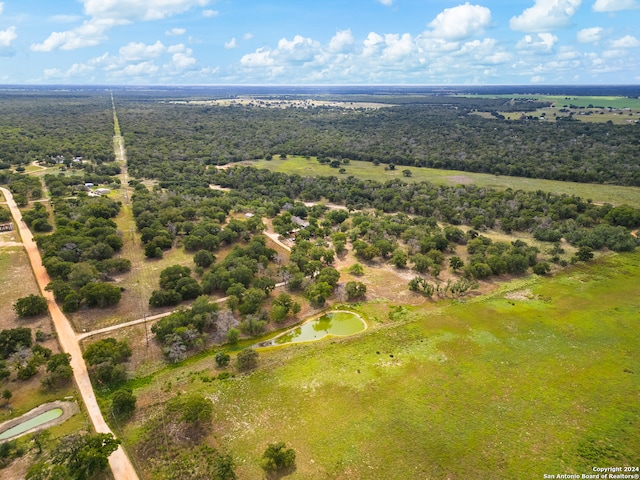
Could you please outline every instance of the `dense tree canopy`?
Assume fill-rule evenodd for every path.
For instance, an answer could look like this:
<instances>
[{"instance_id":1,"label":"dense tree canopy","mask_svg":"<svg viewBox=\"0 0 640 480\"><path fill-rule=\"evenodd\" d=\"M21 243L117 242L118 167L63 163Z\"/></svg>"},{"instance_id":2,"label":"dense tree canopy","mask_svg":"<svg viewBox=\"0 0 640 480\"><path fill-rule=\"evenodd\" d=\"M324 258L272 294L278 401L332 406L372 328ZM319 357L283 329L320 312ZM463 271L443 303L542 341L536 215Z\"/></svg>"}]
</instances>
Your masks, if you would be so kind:
<instances>
[{"instance_id":1,"label":"dense tree canopy","mask_svg":"<svg viewBox=\"0 0 640 480\"><path fill-rule=\"evenodd\" d=\"M319 107L307 109L268 109L245 106L226 107L140 103L131 103L122 110L121 119L129 148L129 160L136 175L147 178L158 178L166 182L187 181L195 185L198 178L206 178L206 166L284 154L341 159L373 161L396 165L419 166L518 176L598 183L640 185L640 166L637 150L637 126L581 123L576 121L540 122L536 120L512 121L500 119L497 114L492 120L475 115L467 99L448 97L446 104L426 101L375 110L348 110ZM501 100L501 108L508 108Z\"/></svg>"},{"instance_id":2,"label":"dense tree canopy","mask_svg":"<svg viewBox=\"0 0 640 480\"><path fill-rule=\"evenodd\" d=\"M14 310L19 317L28 317L40 315L46 312L48 308L46 299L41 296L32 294L18 299L14 305Z\"/></svg>"},{"instance_id":3,"label":"dense tree canopy","mask_svg":"<svg viewBox=\"0 0 640 480\"><path fill-rule=\"evenodd\" d=\"M82 435L77 434L62 438L58 443L47 460L36 463L29 469L26 478L30 480L64 479L75 480L88 480L96 474L105 470L108 465L108 458L119 446L120 440L114 438L112 434L97 433Z\"/></svg>"},{"instance_id":4,"label":"dense tree canopy","mask_svg":"<svg viewBox=\"0 0 640 480\"><path fill-rule=\"evenodd\" d=\"M111 386L118 385L126 380L126 373L122 363L128 360L132 353L131 349L126 341L118 341L113 338L107 338L91 344L87 347L83 355L88 367L89 372L94 382L101 386Z\"/></svg>"},{"instance_id":5,"label":"dense tree canopy","mask_svg":"<svg viewBox=\"0 0 640 480\"><path fill-rule=\"evenodd\" d=\"M4 92L0 98L1 111L0 118L0 160L12 164L27 164L37 160L53 164L57 162L72 166L74 157L80 157L100 163L112 161L114 157L112 140L113 132L113 119L110 97L105 93L67 96L50 92L35 94L31 93Z\"/></svg>"}]
</instances>

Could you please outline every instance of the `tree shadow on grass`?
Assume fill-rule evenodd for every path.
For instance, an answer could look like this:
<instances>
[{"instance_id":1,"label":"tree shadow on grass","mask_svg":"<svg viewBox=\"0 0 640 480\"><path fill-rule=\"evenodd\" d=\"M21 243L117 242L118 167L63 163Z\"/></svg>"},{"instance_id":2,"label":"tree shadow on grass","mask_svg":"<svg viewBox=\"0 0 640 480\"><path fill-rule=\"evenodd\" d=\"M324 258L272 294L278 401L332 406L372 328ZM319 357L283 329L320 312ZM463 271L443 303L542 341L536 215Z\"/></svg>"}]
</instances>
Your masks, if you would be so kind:
<instances>
[{"instance_id":1,"label":"tree shadow on grass","mask_svg":"<svg viewBox=\"0 0 640 480\"><path fill-rule=\"evenodd\" d=\"M288 467L283 468L273 472L266 472L264 478L268 480L279 480L290 475L296 471L296 466L295 464Z\"/></svg>"}]
</instances>

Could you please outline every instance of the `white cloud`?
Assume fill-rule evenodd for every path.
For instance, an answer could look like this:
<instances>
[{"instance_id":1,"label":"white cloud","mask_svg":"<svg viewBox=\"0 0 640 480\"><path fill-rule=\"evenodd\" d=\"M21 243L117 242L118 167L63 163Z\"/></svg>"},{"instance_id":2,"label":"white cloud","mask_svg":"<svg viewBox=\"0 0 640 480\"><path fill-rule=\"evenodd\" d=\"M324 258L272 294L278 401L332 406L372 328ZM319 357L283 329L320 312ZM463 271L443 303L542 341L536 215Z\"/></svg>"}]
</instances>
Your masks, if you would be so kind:
<instances>
[{"instance_id":1,"label":"white cloud","mask_svg":"<svg viewBox=\"0 0 640 480\"><path fill-rule=\"evenodd\" d=\"M108 38L104 33L114 26L128 23L122 20L116 21L105 19L92 19L85 22L80 26L72 30L61 32L54 32L46 39L41 43L31 45L31 50L41 52L49 52L59 48L63 50L71 50L79 48L95 46Z\"/></svg>"},{"instance_id":2,"label":"white cloud","mask_svg":"<svg viewBox=\"0 0 640 480\"><path fill-rule=\"evenodd\" d=\"M268 67L273 66L275 62L271 56L271 50L264 48L259 48L256 52L244 55L239 62L244 66L249 67Z\"/></svg>"},{"instance_id":3,"label":"white cloud","mask_svg":"<svg viewBox=\"0 0 640 480\"><path fill-rule=\"evenodd\" d=\"M256 77L262 81L275 78L292 69L302 69L311 74L313 70L322 68L328 59L335 60L339 57L330 57L328 51L324 49L320 43L309 38L296 35L290 40L286 38L280 39L276 48L263 47L243 56L240 61L240 67L245 69L242 75L246 76L246 68L256 72Z\"/></svg>"},{"instance_id":4,"label":"white cloud","mask_svg":"<svg viewBox=\"0 0 640 480\"><path fill-rule=\"evenodd\" d=\"M532 83L543 83L545 80L544 76L536 75L532 77L530 79L531 84Z\"/></svg>"},{"instance_id":5,"label":"white cloud","mask_svg":"<svg viewBox=\"0 0 640 480\"><path fill-rule=\"evenodd\" d=\"M194 66L197 62L195 58L191 56L191 51L189 50L184 53L175 53L172 57L172 62L169 66L176 70L182 71Z\"/></svg>"},{"instance_id":6,"label":"white cloud","mask_svg":"<svg viewBox=\"0 0 640 480\"><path fill-rule=\"evenodd\" d=\"M16 27L12 26L5 30L0 30L0 47L9 47L13 41L17 38Z\"/></svg>"},{"instance_id":7,"label":"white cloud","mask_svg":"<svg viewBox=\"0 0 640 480\"><path fill-rule=\"evenodd\" d=\"M541 50L550 51L554 45L558 41L558 37L552 34L548 33L539 33L534 36L530 35L525 35L522 40L519 41L516 46L519 49L537 49Z\"/></svg>"},{"instance_id":8,"label":"white cloud","mask_svg":"<svg viewBox=\"0 0 640 480\"><path fill-rule=\"evenodd\" d=\"M187 29L175 27L165 32L165 35L170 36L180 36L185 34Z\"/></svg>"},{"instance_id":9,"label":"white cloud","mask_svg":"<svg viewBox=\"0 0 640 480\"><path fill-rule=\"evenodd\" d=\"M230 49L237 48L238 46L237 41L235 37L234 37L229 41L224 43L224 48L226 49Z\"/></svg>"},{"instance_id":10,"label":"white cloud","mask_svg":"<svg viewBox=\"0 0 640 480\"><path fill-rule=\"evenodd\" d=\"M249 32L248 32L244 34L243 35L242 39L247 41L252 39L253 38L253 34Z\"/></svg>"},{"instance_id":11,"label":"white cloud","mask_svg":"<svg viewBox=\"0 0 640 480\"><path fill-rule=\"evenodd\" d=\"M586 28L581 30L577 32L577 40L581 43L596 43L600 41L605 30L601 27L592 27L590 28Z\"/></svg>"},{"instance_id":12,"label":"white cloud","mask_svg":"<svg viewBox=\"0 0 640 480\"><path fill-rule=\"evenodd\" d=\"M207 9L209 10L204 10L202 13L203 16L208 18L215 17L219 15L219 12L215 10Z\"/></svg>"},{"instance_id":13,"label":"white cloud","mask_svg":"<svg viewBox=\"0 0 640 480\"><path fill-rule=\"evenodd\" d=\"M45 79L54 78L59 78L63 76L62 72L59 69L55 68L49 68L44 70L44 75Z\"/></svg>"},{"instance_id":14,"label":"white cloud","mask_svg":"<svg viewBox=\"0 0 640 480\"><path fill-rule=\"evenodd\" d=\"M456 57L467 57L472 60L474 64L481 65L492 65L504 63L511 59L511 56L508 52L497 50L497 41L492 38L486 38L482 40L474 40L464 43L458 50L453 53Z\"/></svg>"},{"instance_id":15,"label":"white cloud","mask_svg":"<svg viewBox=\"0 0 640 480\"><path fill-rule=\"evenodd\" d=\"M293 39L290 41L283 37L278 43L277 52L284 62L288 63L307 62L312 60L314 55L319 52L320 44L312 39L304 37L300 35L295 35Z\"/></svg>"},{"instance_id":16,"label":"white cloud","mask_svg":"<svg viewBox=\"0 0 640 480\"><path fill-rule=\"evenodd\" d=\"M160 20L189 10L194 7L204 7L209 3L208 0L81 0L84 5L84 11L86 15L96 18L124 19L131 20Z\"/></svg>"},{"instance_id":17,"label":"white cloud","mask_svg":"<svg viewBox=\"0 0 640 480\"><path fill-rule=\"evenodd\" d=\"M245 82L262 82L266 81L285 82L295 79L296 83L322 83L328 81L350 83L389 83L397 81L397 74L401 73L406 81L449 83L469 77L471 72L479 83L488 76L499 78L500 74L496 66L512 60L512 55L493 38L476 39L463 43L435 38L428 32L414 37L409 33L386 33L370 32L364 40L357 42L350 33L341 37L344 42L338 42L339 34L325 44L300 36L289 39L283 39L274 47L263 47L243 56L230 79Z\"/></svg>"},{"instance_id":18,"label":"white cloud","mask_svg":"<svg viewBox=\"0 0 640 480\"><path fill-rule=\"evenodd\" d=\"M90 65L94 65L98 66L100 65L104 65L109 61L111 57L109 53L105 53L99 57L95 57L89 60L88 63Z\"/></svg>"},{"instance_id":19,"label":"white cloud","mask_svg":"<svg viewBox=\"0 0 640 480\"><path fill-rule=\"evenodd\" d=\"M455 51L459 46L459 42L451 41L447 41L440 39L436 39L422 36L416 39L416 42L419 48L425 52L441 54L440 53L444 52L448 52Z\"/></svg>"},{"instance_id":20,"label":"white cloud","mask_svg":"<svg viewBox=\"0 0 640 480\"><path fill-rule=\"evenodd\" d=\"M172 54L185 52L191 54L192 50L188 48L183 44L175 44L177 45L172 45L167 48L167 52Z\"/></svg>"},{"instance_id":21,"label":"white cloud","mask_svg":"<svg viewBox=\"0 0 640 480\"><path fill-rule=\"evenodd\" d=\"M367 37L363 42L364 46L363 55L367 57L374 55L378 52L379 48L384 44L384 38L380 35L375 32L370 32Z\"/></svg>"},{"instance_id":22,"label":"white cloud","mask_svg":"<svg viewBox=\"0 0 640 480\"><path fill-rule=\"evenodd\" d=\"M71 66L66 75L69 77L73 77L77 76L86 75L92 72L95 68L89 65L76 63Z\"/></svg>"},{"instance_id":23,"label":"white cloud","mask_svg":"<svg viewBox=\"0 0 640 480\"><path fill-rule=\"evenodd\" d=\"M119 52L122 58L126 61L139 61L158 57L166 51L166 47L159 41L156 41L156 43L152 45L148 45L143 43L132 42L120 48Z\"/></svg>"},{"instance_id":24,"label":"white cloud","mask_svg":"<svg viewBox=\"0 0 640 480\"><path fill-rule=\"evenodd\" d=\"M77 81L81 81L83 77L93 79L92 75L98 76L100 73L100 78L120 81L124 78L137 82L165 80L170 80L193 71L197 65L197 61L193 56L193 51L182 43L168 46L163 45L159 40L152 44L133 42L121 47L117 55L105 53L97 57L92 58L83 64L74 64L68 71L53 70L49 73L45 72L45 77L73 78Z\"/></svg>"},{"instance_id":25,"label":"white cloud","mask_svg":"<svg viewBox=\"0 0 640 480\"><path fill-rule=\"evenodd\" d=\"M472 5L467 2L463 5L445 9L440 13L436 17L429 25L433 30L430 33L431 36L448 40L458 40L467 38L480 33L491 23L491 11L486 7L479 5Z\"/></svg>"},{"instance_id":26,"label":"white cloud","mask_svg":"<svg viewBox=\"0 0 640 480\"><path fill-rule=\"evenodd\" d=\"M583 0L535 0L534 6L525 9L521 15L512 17L510 21L510 26L513 30L529 32L546 32L567 26L581 4Z\"/></svg>"},{"instance_id":27,"label":"white cloud","mask_svg":"<svg viewBox=\"0 0 640 480\"><path fill-rule=\"evenodd\" d=\"M329 46L329 50L332 52L342 52L349 49L354 43L354 38L352 33L350 29L338 31L330 41Z\"/></svg>"},{"instance_id":28,"label":"white cloud","mask_svg":"<svg viewBox=\"0 0 640 480\"><path fill-rule=\"evenodd\" d=\"M611 46L616 49L621 48L631 48L640 47L640 41L636 38L630 35L625 36L611 42Z\"/></svg>"},{"instance_id":29,"label":"white cloud","mask_svg":"<svg viewBox=\"0 0 640 480\"><path fill-rule=\"evenodd\" d=\"M640 6L636 0L596 0L593 6L593 10L597 12L612 12L626 10L630 10L640 8Z\"/></svg>"},{"instance_id":30,"label":"white cloud","mask_svg":"<svg viewBox=\"0 0 640 480\"><path fill-rule=\"evenodd\" d=\"M625 51L620 49L613 49L609 50L604 50L602 53L602 58L613 59L625 57L629 53Z\"/></svg>"},{"instance_id":31,"label":"white cloud","mask_svg":"<svg viewBox=\"0 0 640 480\"><path fill-rule=\"evenodd\" d=\"M560 60L565 61L578 59L580 57L580 53L575 49L571 46L561 46L559 50L557 57Z\"/></svg>"},{"instance_id":32,"label":"white cloud","mask_svg":"<svg viewBox=\"0 0 640 480\"><path fill-rule=\"evenodd\" d=\"M0 2L0 15L2 14L4 6L4 2Z\"/></svg>"},{"instance_id":33,"label":"white cloud","mask_svg":"<svg viewBox=\"0 0 640 480\"><path fill-rule=\"evenodd\" d=\"M146 76L154 74L158 72L159 67L151 62L147 61L136 64L131 64L126 66L118 75L125 76Z\"/></svg>"},{"instance_id":34,"label":"white cloud","mask_svg":"<svg viewBox=\"0 0 640 480\"><path fill-rule=\"evenodd\" d=\"M389 6L393 5L394 0L378 0L378 2L382 4L382 5Z\"/></svg>"},{"instance_id":35,"label":"white cloud","mask_svg":"<svg viewBox=\"0 0 640 480\"><path fill-rule=\"evenodd\" d=\"M398 60L411 54L414 50L414 43L410 34L406 33L401 35L397 34L385 34L384 39L386 46L383 52L383 60L387 61L392 60Z\"/></svg>"},{"instance_id":36,"label":"white cloud","mask_svg":"<svg viewBox=\"0 0 640 480\"><path fill-rule=\"evenodd\" d=\"M206 6L210 0L80 0L84 5L84 14L91 17L81 25L71 30L63 32L54 32L41 43L35 43L31 45L31 51L48 52L56 49L69 50L86 47L95 46L107 39L106 32L117 25L127 25L134 21L147 21L163 19L176 14L182 13L196 6Z\"/></svg>"},{"instance_id":37,"label":"white cloud","mask_svg":"<svg viewBox=\"0 0 640 480\"><path fill-rule=\"evenodd\" d=\"M51 21L57 23L74 23L79 21L83 18L82 17L78 15L55 15L51 17L50 18Z\"/></svg>"},{"instance_id":38,"label":"white cloud","mask_svg":"<svg viewBox=\"0 0 640 480\"><path fill-rule=\"evenodd\" d=\"M31 45L31 50L41 52L49 52L59 48L63 50L71 50L79 48L95 46L99 44L107 38L105 32L114 26L115 23L108 21L92 20L94 21L86 21L79 27L73 30L62 32L54 32L42 43Z\"/></svg>"}]
</instances>

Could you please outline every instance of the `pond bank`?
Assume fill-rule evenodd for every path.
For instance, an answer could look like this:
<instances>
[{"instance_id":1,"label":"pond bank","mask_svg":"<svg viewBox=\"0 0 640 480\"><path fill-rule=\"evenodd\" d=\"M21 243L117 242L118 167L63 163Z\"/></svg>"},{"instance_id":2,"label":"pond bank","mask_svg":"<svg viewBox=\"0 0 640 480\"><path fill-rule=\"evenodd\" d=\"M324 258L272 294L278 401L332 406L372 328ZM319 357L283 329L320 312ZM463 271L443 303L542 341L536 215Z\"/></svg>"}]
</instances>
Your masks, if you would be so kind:
<instances>
[{"instance_id":1,"label":"pond bank","mask_svg":"<svg viewBox=\"0 0 640 480\"><path fill-rule=\"evenodd\" d=\"M79 411L79 407L75 401L55 401L40 405L19 417L6 421L0 425L0 434L10 429L34 418L44 413L57 408L62 409L62 414L58 417L39 425L0 441L10 440L29 433L33 433L62 423Z\"/></svg>"},{"instance_id":2,"label":"pond bank","mask_svg":"<svg viewBox=\"0 0 640 480\"><path fill-rule=\"evenodd\" d=\"M270 339L256 344L255 347L260 348L278 346L282 346L294 343L303 343L317 341L329 337L344 337L351 336L364 331L368 328L368 324L360 314L347 310L333 310L313 317L296 326L292 327Z\"/></svg>"}]
</instances>

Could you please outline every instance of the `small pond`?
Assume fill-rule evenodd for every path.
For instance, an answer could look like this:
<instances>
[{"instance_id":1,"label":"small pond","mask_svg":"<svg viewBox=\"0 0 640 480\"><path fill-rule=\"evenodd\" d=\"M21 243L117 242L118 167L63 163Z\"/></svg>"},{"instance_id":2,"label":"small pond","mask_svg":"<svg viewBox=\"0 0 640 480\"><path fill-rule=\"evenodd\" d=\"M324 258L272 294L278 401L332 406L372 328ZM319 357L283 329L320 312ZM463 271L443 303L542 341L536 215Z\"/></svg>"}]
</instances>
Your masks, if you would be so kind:
<instances>
[{"instance_id":1,"label":"small pond","mask_svg":"<svg viewBox=\"0 0 640 480\"><path fill-rule=\"evenodd\" d=\"M21 423L0 433L0 440L7 439L44 424L59 417L63 414L63 410L60 408L54 408Z\"/></svg>"},{"instance_id":2,"label":"small pond","mask_svg":"<svg viewBox=\"0 0 640 480\"><path fill-rule=\"evenodd\" d=\"M319 340L328 336L349 336L360 332L366 329L366 325L363 319L358 315L354 313L345 311L337 311L325 314L313 320L307 322L271 340L260 345L261 346L283 345L291 343L314 341Z\"/></svg>"}]
</instances>

